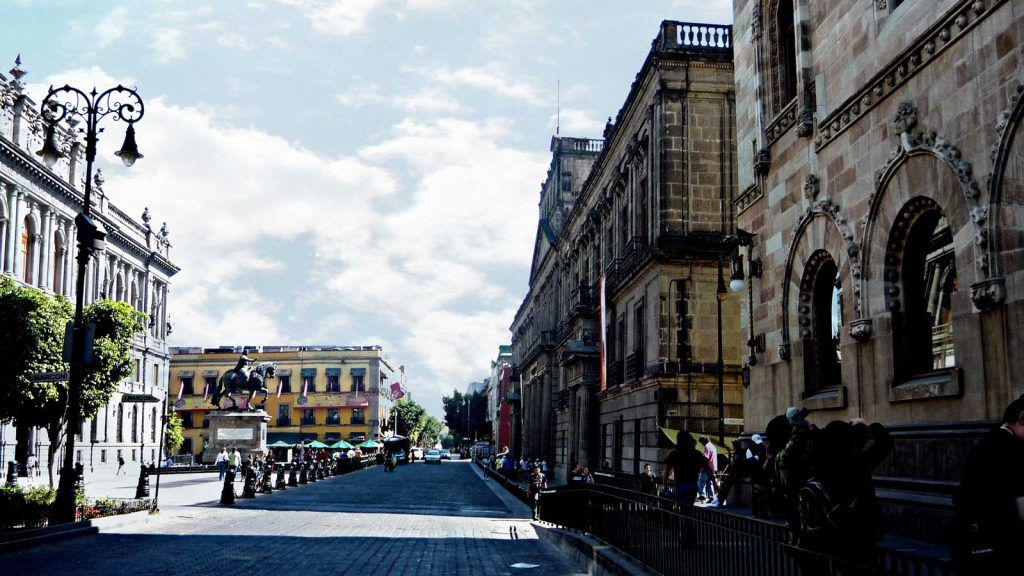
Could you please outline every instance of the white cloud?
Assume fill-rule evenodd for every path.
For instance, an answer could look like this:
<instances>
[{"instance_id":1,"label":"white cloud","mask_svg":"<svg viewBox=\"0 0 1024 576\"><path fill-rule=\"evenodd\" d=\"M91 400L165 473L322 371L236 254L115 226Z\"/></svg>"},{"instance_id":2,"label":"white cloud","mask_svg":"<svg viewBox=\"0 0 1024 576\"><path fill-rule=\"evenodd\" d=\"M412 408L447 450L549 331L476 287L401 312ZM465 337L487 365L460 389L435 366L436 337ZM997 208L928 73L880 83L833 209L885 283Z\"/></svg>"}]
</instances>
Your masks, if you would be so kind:
<instances>
[{"instance_id":1,"label":"white cloud","mask_svg":"<svg viewBox=\"0 0 1024 576\"><path fill-rule=\"evenodd\" d=\"M108 46L124 37L126 26L128 22L127 10L123 7L117 7L109 13L99 22L98 22L94 31L97 43L100 47L104 47Z\"/></svg>"},{"instance_id":2,"label":"white cloud","mask_svg":"<svg viewBox=\"0 0 1024 576\"><path fill-rule=\"evenodd\" d=\"M507 98L520 101L532 105L549 105L550 96L525 79L514 74L501 64L494 62L478 67L450 68L446 66L434 67L419 67L412 70L431 80L444 86L457 87L470 87L480 89Z\"/></svg>"},{"instance_id":3,"label":"white cloud","mask_svg":"<svg viewBox=\"0 0 1024 576\"><path fill-rule=\"evenodd\" d=\"M279 2L298 8L316 30L327 35L348 36L363 31L367 24L367 20L372 14L385 6L387 0L278 0Z\"/></svg>"},{"instance_id":4,"label":"white cloud","mask_svg":"<svg viewBox=\"0 0 1024 576\"><path fill-rule=\"evenodd\" d=\"M438 90L425 89L413 94L397 96L393 98L393 103L396 108L411 112L440 112L453 113L462 110L462 107L455 98Z\"/></svg>"},{"instance_id":5,"label":"white cloud","mask_svg":"<svg viewBox=\"0 0 1024 576\"><path fill-rule=\"evenodd\" d=\"M228 33L220 35L216 38L216 42L219 46L238 49L244 51L249 51L253 50L254 46L251 40L245 36L237 33Z\"/></svg>"},{"instance_id":6,"label":"white cloud","mask_svg":"<svg viewBox=\"0 0 1024 576\"><path fill-rule=\"evenodd\" d=\"M183 41L181 29L164 28L157 30L154 34L154 38L151 48L153 51L157 62L164 64L179 60L185 57L186 51Z\"/></svg>"},{"instance_id":7,"label":"white cloud","mask_svg":"<svg viewBox=\"0 0 1024 576\"><path fill-rule=\"evenodd\" d=\"M377 84L359 82L357 85L341 93L336 95L336 99L343 105L354 108L358 108L368 105L380 103L385 100Z\"/></svg>"},{"instance_id":8,"label":"white cloud","mask_svg":"<svg viewBox=\"0 0 1024 576\"><path fill-rule=\"evenodd\" d=\"M550 125L553 129L560 121L561 131L562 134L571 136L590 137L597 137L601 135L605 126L605 122L597 118L593 117L589 111L569 108L562 108L559 114L551 115Z\"/></svg>"}]
</instances>

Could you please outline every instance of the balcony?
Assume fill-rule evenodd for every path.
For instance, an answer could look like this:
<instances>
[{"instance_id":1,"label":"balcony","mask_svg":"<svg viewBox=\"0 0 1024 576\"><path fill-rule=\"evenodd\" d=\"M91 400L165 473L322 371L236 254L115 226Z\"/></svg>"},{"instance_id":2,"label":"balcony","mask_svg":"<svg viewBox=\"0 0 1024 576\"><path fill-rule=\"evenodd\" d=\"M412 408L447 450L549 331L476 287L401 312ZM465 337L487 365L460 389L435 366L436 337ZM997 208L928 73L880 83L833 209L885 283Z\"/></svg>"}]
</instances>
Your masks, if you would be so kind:
<instances>
[{"instance_id":1,"label":"balcony","mask_svg":"<svg viewBox=\"0 0 1024 576\"><path fill-rule=\"evenodd\" d=\"M278 417L276 421L276 426L280 427L284 427L291 426L292 422L290 418L286 418Z\"/></svg>"},{"instance_id":2,"label":"balcony","mask_svg":"<svg viewBox=\"0 0 1024 576\"><path fill-rule=\"evenodd\" d=\"M315 426L316 424L315 418L302 418L300 422L300 425L305 426Z\"/></svg>"}]
</instances>

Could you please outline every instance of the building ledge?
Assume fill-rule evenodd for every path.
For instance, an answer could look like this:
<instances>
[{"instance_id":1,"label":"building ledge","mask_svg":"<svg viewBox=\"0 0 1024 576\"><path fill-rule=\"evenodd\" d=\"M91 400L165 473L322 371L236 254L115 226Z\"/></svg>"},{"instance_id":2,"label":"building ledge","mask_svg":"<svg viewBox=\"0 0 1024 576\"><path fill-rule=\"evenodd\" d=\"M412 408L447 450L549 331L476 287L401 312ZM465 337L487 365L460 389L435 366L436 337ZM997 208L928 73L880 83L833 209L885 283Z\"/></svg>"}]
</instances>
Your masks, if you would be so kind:
<instances>
[{"instance_id":1,"label":"building ledge","mask_svg":"<svg viewBox=\"0 0 1024 576\"><path fill-rule=\"evenodd\" d=\"M929 373L915 377L904 382L889 387L889 402L898 402L925 399L953 397L958 397L962 395L962 384L960 380L960 372L958 368L954 368Z\"/></svg>"},{"instance_id":2,"label":"building ledge","mask_svg":"<svg viewBox=\"0 0 1024 576\"><path fill-rule=\"evenodd\" d=\"M842 385L803 396L803 406L812 411L817 410L838 409L845 408L847 404L847 400L846 387Z\"/></svg>"}]
</instances>

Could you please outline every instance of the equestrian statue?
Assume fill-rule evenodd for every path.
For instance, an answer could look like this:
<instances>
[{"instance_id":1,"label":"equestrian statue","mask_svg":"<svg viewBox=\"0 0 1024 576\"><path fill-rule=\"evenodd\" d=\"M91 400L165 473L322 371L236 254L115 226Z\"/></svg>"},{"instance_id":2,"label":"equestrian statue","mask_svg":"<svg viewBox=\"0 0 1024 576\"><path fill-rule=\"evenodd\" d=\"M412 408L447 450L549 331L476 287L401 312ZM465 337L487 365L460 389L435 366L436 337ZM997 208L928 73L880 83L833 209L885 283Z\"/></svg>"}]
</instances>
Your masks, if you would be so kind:
<instances>
[{"instance_id":1,"label":"equestrian statue","mask_svg":"<svg viewBox=\"0 0 1024 576\"><path fill-rule=\"evenodd\" d=\"M253 401L257 393L263 393L263 404L267 401L269 394L266 384L266 379L275 377L276 364L272 362L263 362L257 363L253 367L253 360L248 357L244 349L235 368L226 372L220 379L217 387L212 396L211 401L214 406L220 407L220 402L223 397L227 397L233 404L227 409L232 410L237 409L237 402L232 396L235 392L245 391L249 392L248 405L248 410L256 410Z\"/></svg>"}]
</instances>

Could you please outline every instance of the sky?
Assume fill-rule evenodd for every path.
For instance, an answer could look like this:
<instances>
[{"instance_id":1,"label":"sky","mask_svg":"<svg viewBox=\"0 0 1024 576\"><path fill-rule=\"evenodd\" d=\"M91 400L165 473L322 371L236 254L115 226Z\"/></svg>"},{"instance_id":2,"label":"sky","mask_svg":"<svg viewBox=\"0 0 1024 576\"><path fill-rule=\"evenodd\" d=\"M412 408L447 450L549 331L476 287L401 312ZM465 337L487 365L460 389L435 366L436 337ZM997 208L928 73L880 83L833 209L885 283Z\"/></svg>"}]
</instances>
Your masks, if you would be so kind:
<instances>
[{"instance_id":1,"label":"sky","mask_svg":"<svg viewBox=\"0 0 1024 576\"><path fill-rule=\"evenodd\" d=\"M107 120L99 158L109 199L132 216L149 207L155 224L168 223L172 260L182 269L171 282L168 309L173 323L172 346L256 345L381 345L393 366L405 365L410 394L433 415L442 417L441 396L487 376L499 345L510 343L509 327L527 289L541 186L550 161L549 144L557 126L564 136L600 137L607 117L617 114L663 20L732 23L729 0L159 0L124 2L93 0L0 0L0 64L20 53L30 94L39 102L50 84L103 89L120 83L137 88L145 102L145 117L135 126L142 159L128 170L113 157L124 129Z\"/></svg>"}]
</instances>

